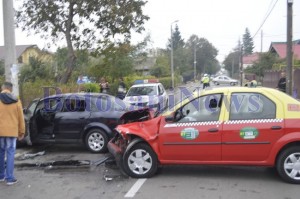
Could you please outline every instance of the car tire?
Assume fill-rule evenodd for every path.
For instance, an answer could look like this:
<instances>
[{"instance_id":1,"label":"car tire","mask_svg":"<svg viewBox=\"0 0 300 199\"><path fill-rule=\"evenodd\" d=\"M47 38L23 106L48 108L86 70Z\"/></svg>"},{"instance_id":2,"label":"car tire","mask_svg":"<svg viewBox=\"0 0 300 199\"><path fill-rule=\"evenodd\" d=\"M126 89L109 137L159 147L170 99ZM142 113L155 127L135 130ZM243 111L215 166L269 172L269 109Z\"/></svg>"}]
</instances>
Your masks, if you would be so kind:
<instances>
[{"instance_id":1,"label":"car tire","mask_svg":"<svg viewBox=\"0 0 300 199\"><path fill-rule=\"evenodd\" d=\"M85 144L88 150L94 153L103 153L107 151L108 138L106 134L103 130L99 129L91 129L86 135L85 140Z\"/></svg>"},{"instance_id":2,"label":"car tire","mask_svg":"<svg viewBox=\"0 0 300 199\"><path fill-rule=\"evenodd\" d=\"M289 183L296 184L300 184L300 147L298 146L294 146L296 147L291 147L284 150L279 156L277 160L276 168L278 173L283 180Z\"/></svg>"},{"instance_id":3,"label":"car tire","mask_svg":"<svg viewBox=\"0 0 300 199\"><path fill-rule=\"evenodd\" d=\"M235 86L235 83L234 82L230 82L231 87L232 86Z\"/></svg>"},{"instance_id":4,"label":"car tire","mask_svg":"<svg viewBox=\"0 0 300 199\"><path fill-rule=\"evenodd\" d=\"M131 148L130 148L128 152L125 153L123 159L123 163L124 171L130 176L134 178L149 178L153 176L157 171L158 167L158 162L157 157L155 153L150 146L145 143L138 143Z\"/></svg>"},{"instance_id":5,"label":"car tire","mask_svg":"<svg viewBox=\"0 0 300 199\"><path fill-rule=\"evenodd\" d=\"M216 80L214 83L215 85L219 85L219 84Z\"/></svg>"}]
</instances>

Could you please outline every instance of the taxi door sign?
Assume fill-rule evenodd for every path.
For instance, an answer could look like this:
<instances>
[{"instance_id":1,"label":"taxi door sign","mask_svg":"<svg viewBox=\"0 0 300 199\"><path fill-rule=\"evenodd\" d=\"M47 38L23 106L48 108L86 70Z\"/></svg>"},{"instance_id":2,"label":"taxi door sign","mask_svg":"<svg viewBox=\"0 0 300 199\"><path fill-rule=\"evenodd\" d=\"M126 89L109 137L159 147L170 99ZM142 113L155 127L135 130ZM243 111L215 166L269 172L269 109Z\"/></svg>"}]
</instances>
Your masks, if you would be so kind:
<instances>
[{"instance_id":1,"label":"taxi door sign","mask_svg":"<svg viewBox=\"0 0 300 199\"><path fill-rule=\"evenodd\" d=\"M300 110L300 105L298 104L288 104L288 111L295 111L299 112Z\"/></svg>"},{"instance_id":2,"label":"taxi door sign","mask_svg":"<svg viewBox=\"0 0 300 199\"><path fill-rule=\"evenodd\" d=\"M187 128L183 129L180 133L181 137L187 140L192 140L196 139L199 135L199 131L197 129L193 128Z\"/></svg>"},{"instance_id":3,"label":"taxi door sign","mask_svg":"<svg viewBox=\"0 0 300 199\"><path fill-rule=\"evenodd\" d=\"M250 139L255 139L259 134L258 130L256 128L250 127L246 127L240 130L240 136L241 138L249 140Z\"/></svg>"}]
</instances>

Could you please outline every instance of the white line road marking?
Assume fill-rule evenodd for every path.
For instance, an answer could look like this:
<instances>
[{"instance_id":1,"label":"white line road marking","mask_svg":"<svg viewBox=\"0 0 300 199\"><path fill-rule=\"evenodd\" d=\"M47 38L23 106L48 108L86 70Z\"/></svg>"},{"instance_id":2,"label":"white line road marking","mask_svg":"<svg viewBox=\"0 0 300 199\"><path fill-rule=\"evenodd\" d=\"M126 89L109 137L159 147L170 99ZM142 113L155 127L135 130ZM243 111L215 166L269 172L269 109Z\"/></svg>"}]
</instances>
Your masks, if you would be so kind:
<instances>
[{"instance_id":1,"label":"white line road marking","mask_svg":"<svg viewBox=\"0 0 300 199\"><path fill-rule=\"evenodd\" d=\"M131 198L135 196L135 195L147 179L145 178L143 179L138 179L136 182L126 194L124 197L127 198Z\"/></svg>"}]
</instances>

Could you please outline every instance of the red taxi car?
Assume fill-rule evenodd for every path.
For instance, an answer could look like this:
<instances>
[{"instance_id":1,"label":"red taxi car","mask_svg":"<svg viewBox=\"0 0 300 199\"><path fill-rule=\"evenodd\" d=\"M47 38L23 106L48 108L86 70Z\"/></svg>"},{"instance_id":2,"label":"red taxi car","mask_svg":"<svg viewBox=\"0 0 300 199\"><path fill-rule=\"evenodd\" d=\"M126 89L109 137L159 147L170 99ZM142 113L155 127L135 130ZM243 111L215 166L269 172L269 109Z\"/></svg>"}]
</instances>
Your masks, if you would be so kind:
<instances>
[{"instance_id":1,"label":"red taxi car","mask_svg":"<svg viewBox=\"0 0 300 199\"><path fill-rule=\"evenodd\" d=\"M276 167L280 176L287 182L300 184L300 102L284 93L270 88L224 87L194 93L189 97L163 113L154 117L149 112L145 111L138 114L129 113L122 116L126 123L116 127L117 135L108 143L108 149L115 157L120 168L131 177L140 178L152 177L156 172L159 165L184 164L227 165L238 165ZM134 117L137 117L143 121L134 121Z\"/></svg>"}]
</instances>

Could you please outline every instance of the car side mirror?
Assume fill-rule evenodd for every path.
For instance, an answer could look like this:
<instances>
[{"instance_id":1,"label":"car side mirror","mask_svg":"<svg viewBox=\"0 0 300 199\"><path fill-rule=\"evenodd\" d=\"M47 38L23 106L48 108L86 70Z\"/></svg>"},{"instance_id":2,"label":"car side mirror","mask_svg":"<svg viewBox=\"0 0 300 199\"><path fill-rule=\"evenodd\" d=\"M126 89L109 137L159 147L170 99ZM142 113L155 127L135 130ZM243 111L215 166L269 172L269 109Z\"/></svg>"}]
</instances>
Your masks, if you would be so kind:
<instances>
[{"instance_id":1,"label":"car side mirror","mask_svg":"<svg viewBox=\"0 0 300 199\"><path fill-rule=\"evenodd\" d=\"M174 121L174 117L171 113L171 115L169 115L165 117L165 121L169 123Z\"/></svg>"},{"instance_id":2,"label":"car side mirror","mask_svg":"<svg viewBox=\"0 0 300 199\"><path fill-rule=\"evenodd\" d=\"M28 111L25 107L23 110L23 114L27 114L28 112Z\"/></svg>"}]
</instances>

